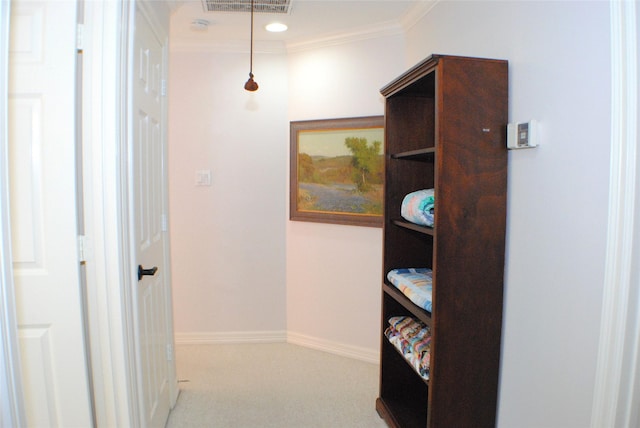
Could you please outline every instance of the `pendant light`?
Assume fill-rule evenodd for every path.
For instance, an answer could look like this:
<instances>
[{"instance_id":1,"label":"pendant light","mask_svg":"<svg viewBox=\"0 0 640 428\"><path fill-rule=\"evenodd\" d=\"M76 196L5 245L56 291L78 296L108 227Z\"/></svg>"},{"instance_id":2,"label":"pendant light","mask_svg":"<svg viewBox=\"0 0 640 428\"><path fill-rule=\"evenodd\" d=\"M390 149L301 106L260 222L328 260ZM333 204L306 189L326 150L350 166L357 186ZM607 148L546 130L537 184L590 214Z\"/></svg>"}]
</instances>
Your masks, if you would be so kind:
<instances>
[{"instance_id":1,"label":"pendant light","mask_svg":"<svg viewBox=\"0 0 640 428\"><path fill-rule=\"evenodd\" d=\"M254 76L252 72L253 47L253 27L254 5L254 0L251 0L251 17L250 40L250 67L249 78L245 84L244 89L252 92L258 90L258 85L253 78Z\"/></svg>"}]
</instances>

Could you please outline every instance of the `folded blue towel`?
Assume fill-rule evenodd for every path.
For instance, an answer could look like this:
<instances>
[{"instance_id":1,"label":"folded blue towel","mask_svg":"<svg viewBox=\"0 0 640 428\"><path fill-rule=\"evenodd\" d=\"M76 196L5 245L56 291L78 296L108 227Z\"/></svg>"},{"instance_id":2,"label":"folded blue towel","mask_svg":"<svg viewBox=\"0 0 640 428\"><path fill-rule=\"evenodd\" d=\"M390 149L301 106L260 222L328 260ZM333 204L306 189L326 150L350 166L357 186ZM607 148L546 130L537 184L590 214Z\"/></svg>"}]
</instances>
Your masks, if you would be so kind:
<instances>
[{"instance_id":1,"label":"folded blue towel","mask_svg":"<svg viewBox=\"0 0 640 428\"><path fill-rule=\"evenodd\" d=\"M386 278L398 289L404 294L414 303L429 312L432 312L432 270L427 268L400 268L389 271Z\"/></svg>"},{"instance_id":2,"label":"folded blue towel","mask_svg":"<svg viewBox=\"0 0 640 428\"><path fill-rule=\"evenodd\" d=\"M420 225L432 227L434 226L434 208L435 204L434 189L426 189L424 190L420 190L407 194L402 201L401 210L401 216L408 221Z\"/></svg>"}]
</instances>

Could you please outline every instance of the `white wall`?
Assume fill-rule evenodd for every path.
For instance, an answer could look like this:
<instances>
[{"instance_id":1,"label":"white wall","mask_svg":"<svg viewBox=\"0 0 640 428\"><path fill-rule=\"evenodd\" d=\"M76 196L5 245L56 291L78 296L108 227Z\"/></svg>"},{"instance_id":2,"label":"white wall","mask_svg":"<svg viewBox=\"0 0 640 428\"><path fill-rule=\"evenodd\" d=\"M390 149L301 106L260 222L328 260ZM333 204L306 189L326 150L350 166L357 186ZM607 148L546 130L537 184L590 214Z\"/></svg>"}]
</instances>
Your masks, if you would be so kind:
<instances>
[{"instance_id":1,"label":"white wall","mask_svg":"<svg viewBox=\"0 0 640 428\"><path fill-rule=\"evenodd\" d=\"M535 150L511 152L509 158L507 261L503 351L499 411L499 427L587 427L590 423L603 286L609 175L610 104L610 63L609 11L607 2L483 2L442 1L407 36L408 57L412 63L433 52L509 59L510 65L510 121L537 119L540 123L540 147Z\"/></svg>"},{"instance_id":2,"label":"white wall","mask_svg":"<svg viewBox=\"0 0 640 428\"><path fill-rule=\"evenodd\" d=\"M254 55L254 75L261 89L253 94L245 91L243 86L248 77L248 54L172 51L170 62L169 156L170 214L174 315L177 340L193 335L206 339L216 339L218 334L237 333L258 337L280 332L284 339L286 311L285 298L285 210L288 145L286 60L283 55ZM211 169L211 187L195 187L195 170Z\"/></svg>"},{"instance_id":3,"label":"white wall","mask_svg":"<svg viewBox=\"0 0 640 428\"><path fill-rule=\"evenodd\" d=\"M289 121L296 120L382 115L385 106L378 90L404 70L404 44L401 35L386 38L305 49L288 55L265 54L254 57L254 70L260 89L252 95L241 88L247 77L247 54L172 51L170 60L169 165L174 313L176 341L246 339L287 331L291 341L375 360L379 345L380 283L382 229L288 221ZM195 187L194 182L197 169L212 169L212 187Z\"/></svg>"},{"instance_id":4,"label":"white wall","mask_svg":"<svg viewBox=\"0 0 640 428\"><path fill-rule=\"evenodd\" d=\"M352 352L361 358L375 359L379 348L380 287L382 275L382 229L376 228L289 221L287 225L287 316L289 340L323 348L337 347L340 352ZM384 102L378 90L404 70L403 37L395 36L303 51L289 54L289 121L379 115L384 114Z\"/></svg>"}]
</instances>

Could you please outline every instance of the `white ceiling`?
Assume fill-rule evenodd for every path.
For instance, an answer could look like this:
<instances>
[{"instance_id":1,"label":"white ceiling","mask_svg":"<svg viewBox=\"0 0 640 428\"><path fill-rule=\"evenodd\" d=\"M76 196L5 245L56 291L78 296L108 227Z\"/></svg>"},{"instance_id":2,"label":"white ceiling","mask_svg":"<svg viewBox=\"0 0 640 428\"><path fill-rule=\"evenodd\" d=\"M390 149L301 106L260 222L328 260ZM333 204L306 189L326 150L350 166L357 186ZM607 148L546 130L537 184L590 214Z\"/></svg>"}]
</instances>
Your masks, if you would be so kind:
<instances>
[{"instance_id":1,"label":"white ceiling","mask_svg":"<svg viewBox=\"0 0 640 428\"><path fill-rule=\"evenodd\" d=\"M425 14L437 0L291 0L290 12L286 14L276 14L254 13L254 48L256 52L289 50L315 43L329 43L340 39L360 37L371 37L372 34L399 33ZM248 50L251 24L249 12L205 12L201 0L177 0L178 6L172 14L171 25L171 45L185 48L238 50ZM275 21L285 23L289 28L285 33L270 33L263 29L265 25ZM205 31L194 31L191 24L195 20L206 20L208 24Z\"/></svg>"}]
</instances>

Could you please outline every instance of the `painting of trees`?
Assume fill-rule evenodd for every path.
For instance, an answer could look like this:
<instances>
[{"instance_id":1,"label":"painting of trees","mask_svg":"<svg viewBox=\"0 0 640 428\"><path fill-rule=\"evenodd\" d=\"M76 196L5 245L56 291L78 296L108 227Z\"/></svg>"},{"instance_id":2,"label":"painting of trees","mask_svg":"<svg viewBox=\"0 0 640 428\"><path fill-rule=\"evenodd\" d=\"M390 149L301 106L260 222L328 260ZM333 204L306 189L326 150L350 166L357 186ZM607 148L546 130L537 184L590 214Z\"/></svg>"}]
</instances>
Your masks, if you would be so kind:
<instances>
[{"instance_id":1,"label":"painting of trees","mask_svg":"<svg viewBox=\"0 0 640 428\"><path fill-rule=\"evenodd\" d=\"M292 185L291 204L293 212L292 219L296 218L312 221L324 221L347 224L358 224L380 226L383 208L382 203L382 196L384 160L383 145L384 136L383 119L380 115L376 117L349 119L331 119L324 121L308 121L292 122L292 162L291 181Z\"/></svg>"},{"instance_id":2,"label":"painting of trees","mask_svg":"<svg viewBox=\"0 0 640 428\"><path fill-rule=\"evenodd\" d=\"M357 187L358 191L364 193L370 190L373 183L381 184L380 178L381 178L382 167L380 157L381 141L374 141L370 146L366 138L349 137L345 139L345 144L353 154L352 160L353 172L353 180Z\"/></svg>"}]
</instances>

